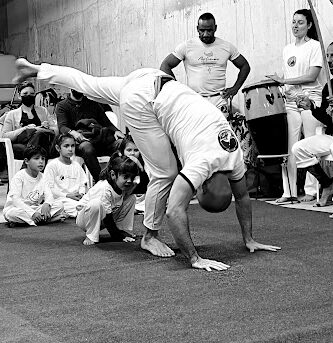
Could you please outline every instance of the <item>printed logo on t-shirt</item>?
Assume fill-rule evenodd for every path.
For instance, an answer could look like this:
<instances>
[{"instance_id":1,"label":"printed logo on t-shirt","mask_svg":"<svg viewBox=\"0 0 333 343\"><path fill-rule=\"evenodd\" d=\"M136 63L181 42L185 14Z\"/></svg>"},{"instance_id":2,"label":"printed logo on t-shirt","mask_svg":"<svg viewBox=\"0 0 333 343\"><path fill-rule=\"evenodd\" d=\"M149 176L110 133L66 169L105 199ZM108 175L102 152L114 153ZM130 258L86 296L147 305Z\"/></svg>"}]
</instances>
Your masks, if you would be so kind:
<instances>
[{"instance_id":1,"label":"printed logo on t-shirt","mask_svg":"<svg viewBox=\"0 0 333 343\"><path fill-rule=\"evenodd\" d=\"M292 67L295 66L296 62L296 58L297 57L293 56L289 58L287 62L288 66Z\"/></svg>"},{"instance_id":2,"label":"printed logo on t-shirt","mask_svg":"<svg viewBox=\"0 0 333 343\"><path fill-rule=\"evenodd\" d=\"M204 56L200 56L197 60L203 64L216 64L219 59L215 57L214 56L213 52L204 52Z\"/></svg>"},{"instance_id":3,"label":"printed logo on t-shirt","mask_svg":"<svg viewBox=\"0 0 333 343\"><path fill-rule=\"evenodd\" d=\"M37 205L41 203L44 199L44 195L42 194L40 194L39 190L34 190L27 195L27 199L32 203Z\"/></svg>"},{"instance_id":4,"label":"printed logo on t-shirt","mask_svg":"<svg viewBox=\"0 0 333 343\"><path fill-rule=\"evenodd\" d=\"M224 129L219 132L218 137L219 144L220 144L222 148L228 152L234 152L238 147L238 142L232 130L228 129Z\"/></svg>"}]
</instances>

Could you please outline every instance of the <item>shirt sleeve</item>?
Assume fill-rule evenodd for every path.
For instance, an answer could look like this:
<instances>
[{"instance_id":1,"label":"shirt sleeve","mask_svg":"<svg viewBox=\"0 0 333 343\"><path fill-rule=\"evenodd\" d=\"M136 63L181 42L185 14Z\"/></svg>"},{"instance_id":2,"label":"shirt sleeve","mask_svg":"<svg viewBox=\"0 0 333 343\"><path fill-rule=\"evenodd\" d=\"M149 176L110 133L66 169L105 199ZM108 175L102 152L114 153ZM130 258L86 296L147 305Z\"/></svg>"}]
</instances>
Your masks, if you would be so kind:
<instances>
[{"instance_id":1,"label":"shirt sleeve","mask_svg":"<svg viewBox=\"0 0 333 343\"><path fill-rule=\"evenodd\" d=\"M54 202L54 200L52 192L49 186L45 181L44 176L43 177L41 181L43 185L43 187L45 198L44 203L46 203L50 205L51 207Z\"/></svg>"},{"instance_id":2,"label":"shirt sleeve","mask_svg":"<svg viewBox=\"0 0 333 343\"><path fill-rule=\"evenodd\" d=\"M24 185L24 180L20 177L14 176L12 180L11 181L10 190L8 194L8 197L12 199L12 203L14 207L23 209L31 218L35 212L32 208L23 201L22 196L22 192Z\"/></svg>"},{"instance_id":3,"label":"shirt sleeve","mask_svg":"<svg viewBox=\"0 0 333 343\"><path fill-rule=\"evenodd\" d=\"M55 111L57 118L57 123L59 130L60 133L67 133L71 130L69 121L67 118L67 112L68 112L65 105L61 102L56 105L56 107Z\"/></svg>"},{"instance_id":4,"label":"shirt sleeve","mask_svg":"<svg viewBox=\"0 0 333 343\"><path fill-rule=\"evenodd\" d=\"M311 52L310 59L309 67L321 67L323 66L323 62L321 50L319 42L316 42L319 44L315 44Z\"/></svg>"},{"instance_id":5,"label":"shirt sleeve","mask_svg":"<svg viewBox=\"0 0 333 343\"><path fill-rule=\"evenodd\" d=\"M235 59L240 56L240 54L238 50L233 44L229 43L230 55L229 60L231 61Z\"/></svg>"},{"instance_id":6,"label":"shirt sleeve","mask_svg":"<svg viewBox=\"0 0 333 343\"><path fill-rule=\"evenodd\" d=\"M180 60L184 60L186 55L186 42L184 42L180 44L175 48L174 52L172 52L173 55Z\"/></svg>"}]
</instances>

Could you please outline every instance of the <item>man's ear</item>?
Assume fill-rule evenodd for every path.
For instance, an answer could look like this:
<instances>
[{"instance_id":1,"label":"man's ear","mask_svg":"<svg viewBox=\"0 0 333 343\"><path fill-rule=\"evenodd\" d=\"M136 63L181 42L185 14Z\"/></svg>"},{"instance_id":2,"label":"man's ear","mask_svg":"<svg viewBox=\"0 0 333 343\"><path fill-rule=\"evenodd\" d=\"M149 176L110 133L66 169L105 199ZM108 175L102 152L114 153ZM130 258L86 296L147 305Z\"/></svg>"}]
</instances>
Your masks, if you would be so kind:
<instances>
[{"instance_id":1,"label":"man's ear","mask_svg":"<svg viewBox=\"0 0 333 343\"><path fill-rule=\"evenodd\" d=\"M29 162L30 161L26 158L24 158L24 163L27 165Z\"/></svg>"}]
</instances>

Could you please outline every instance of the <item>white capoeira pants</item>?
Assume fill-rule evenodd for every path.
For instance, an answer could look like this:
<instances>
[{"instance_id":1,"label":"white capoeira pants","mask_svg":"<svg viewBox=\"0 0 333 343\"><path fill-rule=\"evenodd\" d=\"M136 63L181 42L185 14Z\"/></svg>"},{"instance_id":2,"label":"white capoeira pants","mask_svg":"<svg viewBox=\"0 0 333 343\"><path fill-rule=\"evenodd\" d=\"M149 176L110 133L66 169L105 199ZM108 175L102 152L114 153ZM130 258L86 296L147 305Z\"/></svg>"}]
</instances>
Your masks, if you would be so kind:
<instances>
[{"instance_id":1,"label":"white capoeira pants","mask_svg":"<svg viewBox=\"0 0 333 343\"><path fill-rule=\"evenodd\" d=\"M332 153L331 146L333 149L333 137L328 135L322 134L324 135L317 135L303 139L294 144L292 148L292 152L295 157L296 164L298 168L306 168L313 165L317 164L319 159Z\"/></svg>"},{"instance_id":2,"label":"white capoeira pants","mask_svg":"<svg viewBox=\"0 0 333 343\"><path fill-rule=\"evenodd\" d=\"M99 242L99 236L101 228L101 221L105 218L106 214L105 210L100 199L91 199L78 213L76 219L76 223L80 228L86 232L86 236L93 242ZM121 206L112 213L113 218L116 225L118 229L129 232L133 231L134 219L134 214L136 198L133 194L132 195L125 197Z\"/></svg>"},{"instance_id":3,"label":"white capoeira pants","mask_svg":"<svg viewBox=\"0 0 333 343\"><path fill-rule=\"evenodd\" d=\"M11 207L7 209L4 209L3 214L5 219L9 222L20 223L24 224L25 223L29 224L31 226L36 226L36 225L31 216L27 212L22 209L13 207ZM52 222L58 218L55 218L63 212L63 206L62 202L57 200L52 203L51 206L50 213L51 217L50 221ZM41 212L42 205L37 205L39 206L30 206L34 211L35 212Z\"/></svg>"},{"instance_id":4,"label":"white capoeira pants","mask_svg":"<svg viewBox=\"0 0 333 343\"><path fill-rule=\"evenodd\" d=\"M130 81L122 90L120 98L120 108L134 141L141 153L150 178L146 194L145 203L144 225L151 230L159 230L161 226L163 218L166 208L166 204L172 184L178 173L176 158L171 148L170 140L162 128L153 110L152 103L156 96L156 92L154 86L155 77L150 75Z\"/></svg>"},{"instance_id":5,"label":"white capoeira pants","mask_svg":"<svg viewBox=\"0 0 333 343\"><path fill-rule=\"evenodd\" d=\"M78 201L75 200L70 198L65 197L59 198L56 199L62 201L64 207L64 211L70 216L68 217L76 218L78 211L77 213L76 206L78 205Z\"/></svg>"},{"instance_id":6,"label":"white capoeira pants","mask_svg":"<svg viewBox=\"0 0 333 343\"><path fill-rule=\"evenodd\" d=\"M302 129L303 128L304 137L307 138L315 135L316 127L322 126L324 125L313 116L310 110L300 110L294 102L286 103L288 130L288 148L289 156L287 165L290 185L290 191L289 188L286 169L282 167L283 191L283 197L297 197L297 170L295 158L292 152L292 148L295 143L299 141ZM307 172L304 189L305 194L316 196L316 180L314 176Z\"/></svg>"}]
</instances>

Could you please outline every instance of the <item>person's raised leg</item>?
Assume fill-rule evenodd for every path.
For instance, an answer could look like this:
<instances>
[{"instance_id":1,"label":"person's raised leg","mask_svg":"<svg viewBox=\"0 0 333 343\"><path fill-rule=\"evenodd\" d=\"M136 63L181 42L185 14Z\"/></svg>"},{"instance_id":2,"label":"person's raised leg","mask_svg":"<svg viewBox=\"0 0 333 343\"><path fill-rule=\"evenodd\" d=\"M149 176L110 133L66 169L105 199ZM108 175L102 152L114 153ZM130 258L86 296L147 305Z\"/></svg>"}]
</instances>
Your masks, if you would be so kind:
<instances>
[{"instance_id":1,"label":"person's raised leg","mask_svg":"<svg viewBox=\"0 0 333 343\"><path fill-rule=\"evenodd\" d=\"M22 82L32 77L36 77L39 71L40 66L38 65L33 64L27 61L26 59L22 58L18 58L15 63L17 71L16 75L13 80L13 83L17 84Z\"/></svg>"}]
</instances>

